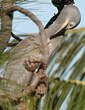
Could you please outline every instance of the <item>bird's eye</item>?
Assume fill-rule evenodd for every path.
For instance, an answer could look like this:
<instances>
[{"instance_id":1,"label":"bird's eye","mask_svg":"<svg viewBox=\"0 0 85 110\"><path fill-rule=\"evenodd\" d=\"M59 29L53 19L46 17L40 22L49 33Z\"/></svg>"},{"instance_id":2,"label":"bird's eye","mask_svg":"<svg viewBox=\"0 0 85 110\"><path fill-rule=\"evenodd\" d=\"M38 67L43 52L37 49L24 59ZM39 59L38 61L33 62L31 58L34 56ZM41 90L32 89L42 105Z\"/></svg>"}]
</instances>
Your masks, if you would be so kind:
<instances>
[{"instance_id":1,"label":"bird's eye","mask_svg":"<svg viewBox=\"0 0 85 110\"><path fill-rule=\"evenodd\" d=\"M66 28L66 29L70 29L73 28L74 24L75 23L72 22L68 23L67 27Z\"/></svg>"}]
</instances>

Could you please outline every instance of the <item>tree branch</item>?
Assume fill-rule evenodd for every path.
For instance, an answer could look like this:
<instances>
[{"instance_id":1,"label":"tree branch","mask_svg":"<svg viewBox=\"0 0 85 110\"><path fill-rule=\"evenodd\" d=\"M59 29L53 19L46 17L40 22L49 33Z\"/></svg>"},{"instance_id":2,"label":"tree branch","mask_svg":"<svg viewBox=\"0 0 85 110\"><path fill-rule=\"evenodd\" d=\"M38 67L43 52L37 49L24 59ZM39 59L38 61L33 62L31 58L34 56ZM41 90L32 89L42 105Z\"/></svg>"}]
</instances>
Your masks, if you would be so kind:
<instances>
[{"instance_id":1,"label":"tree branch","mask_svg":"<svg viewBox=\"0 0 85 110\"><path fill-rule=\"evenodd\" d=\"M11 7L7 10L6 9L7 13L9 13L15 11L19 11L19 12L24 14L26 16L30 18L38 27L41 33L43 31L44 27L40 20L31 12L28 10L18 6L13 6Z\"/></svg>"},{"instance_id":2,"label":"tree branch","mask_svg":"<svg viewBox=\"0 0 85 110\"><path fill-rule=\"evenodd\" d=\"M39 33L41 42L41 46L39 47L41 47L41 51L43 55L45 61L46 59L47 60L49 56L49 50L47 42L47 37L46 33L44 29L44 27L40 20L31 12L26 9L22 8L18 6L14 6L10 8L6 11L10 13L11 12L16 11L20 11L18 12L22 13L28 17L30 17L30 18L38 27L40 32ZM47 62L48 61L46 61L46 62Z\"/></svg>"},{"instance_id":3,"label":"tree branch","mask_svg":"<svg viewBox=\"0 0 85 110\"><path fill-rule=\"evenodd\" d=\"M6 10L9 8L7 7L11 7L13 3L13 1L11 0L4 0L6 1L2 0L4 1L0 2L0 11L1 9L0 14L1 24L0 37L0 53L2 53L6 47L6 44L9 40L11 36L12 26L12 13L5 13L5 9Z\"/></svg>"}]
</instances>

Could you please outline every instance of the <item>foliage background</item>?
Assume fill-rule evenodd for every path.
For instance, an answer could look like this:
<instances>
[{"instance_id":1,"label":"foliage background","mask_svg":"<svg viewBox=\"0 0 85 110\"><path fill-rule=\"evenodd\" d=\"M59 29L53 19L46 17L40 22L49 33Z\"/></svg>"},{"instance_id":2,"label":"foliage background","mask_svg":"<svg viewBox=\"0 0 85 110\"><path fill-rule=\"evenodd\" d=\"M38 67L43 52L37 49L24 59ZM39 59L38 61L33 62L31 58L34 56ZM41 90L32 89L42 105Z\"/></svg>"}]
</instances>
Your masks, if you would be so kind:
<instances>
[{"instance_id":1,"label":"foliage background","mask_svg":"<svg viewBox=\"0 0 85 110\"><path fill-rule=\"evenodd\" d=\"M85 110L85 81L84 83L85 77L85 35L84 28L82 29L77 29L76 31L68 32L66 34L65 39L66 37L64 44L62 44L60 48L57 50L55 52L50 59L49 65L47 69L47 71L49 78L49 90L47 94L44 97L40 98L36 97L38 96L27 96L23 97L24 101L26 105L27 110L66 110ZM21 15L17 15L20 13L15 13L15 18L13 27L13 31L16 32L21 33L21 31L19 32L18 28L21 30L23 29L21 28L19 28L22 22L26 21L27 24L27 18L25 18ZM2 104L1 102L3 99L3 97L0 97L0 106L5 110L10 110L14 109L15 110L17 109L15 105L16 105L17 102L10 102ZM29 2L25 1L26 2L17 1L17 5L18 4L26 8L29 8L25 6L28 4L32 4L33 5L29 7L31 7L36 4L36 7L39 3L43 5L45 5L38 1L33 1ZM0 56L1 70L3 74L3 71L2 64L4 64L4 61L8 60L8 53L5 54ZM37 9L33 7L33 8L29 10L33 10L36 14L36 11L40 13L42 12L40 11L38 7ZM0 88L3 92L5 92L2 87L1 85ZM35 33L37 30L35 31L35 28L37 28L33 25L34 31ZM28 32L30 32L29 28L27 28ZM45 23L44 21L41 22ZM42 17L43 16L39 15L40 16ZM43 13L45 13L44 11ZM30 20L29 21L30 23ZM17 29L17 32L16 31Z\"/></svg>"}]
</instances>

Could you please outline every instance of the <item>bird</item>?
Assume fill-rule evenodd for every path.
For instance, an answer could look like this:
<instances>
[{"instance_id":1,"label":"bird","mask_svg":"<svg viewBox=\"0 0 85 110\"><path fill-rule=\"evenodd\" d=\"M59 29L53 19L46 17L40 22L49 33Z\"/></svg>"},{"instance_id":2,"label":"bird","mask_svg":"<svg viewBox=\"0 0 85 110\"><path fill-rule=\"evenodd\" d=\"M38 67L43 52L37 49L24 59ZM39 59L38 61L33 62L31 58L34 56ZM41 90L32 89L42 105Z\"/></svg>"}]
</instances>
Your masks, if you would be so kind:
<instances>
[{"instance_id":1,"label":"bird","mask_svg":"<svg viewBox=\"0 0 85 110\"><path fill-rule=\"evenodd\" d=\"M81 15L79 10L77 6L73 5L75 4L74 1L75 0L52 0L53 5L58 9L58 13L51 18L45 27L45 29L47 33L49 36L50 41L52 46L52 53L54 53L50 55L53 56L53 54L55 54L57 49L61 47L61 46L64 42L65 38L65 34L66 30L69 30L74 28L80 23L81 19Z\"/></svg>"},{"instance_id":2,"label":"bird","mask_svg":"<svg viewBox=\"0 0 85 110\"><path fill-rule=\"evenodd\" d=\"M6 78L19 84L22 85L28 86L29 83L30 85L30 80L32 79L33 73L34 72L29 71L28 72L24 66L24 62L27 58L28 60L33 60L33 59L39 62L42 58L42 54L40 50L40 46L38 45L38 41L40 44L40 36L39 34L34 37L31 37L21 41L16 47L11 50L10 54L10 58L8 62L7 61L7 65L5 71L4 78ZM59 11L57 15L56 16L55 20L53 21L52 22L49 26L46 27L48 28L45 28L46 35L49 35L49 38L53 47L52 52L51 50L51 54L52 54L55 48L60 45L59 38L62 42L62 38L64 38L64 34L66 30L71 29L75 27L80 23L81 17L79 9L72 3L67 4L68 3L66 2L65 1L66 5L65 3L62 8L58 8ZM14 91L15 87L13 88L13 85L10 85L6 83L7 90L9 90L9 93L15 97L18 97L19 94L14 92L16 92L15 89ZM56 35L58 34L58 38ZM69 0L64 0L66 1L68 1ZM60 32L61 35L59 35ZM21 88L20 90L22 90ZM56 37L53 37L54 36ZM50 46L49 47L50 49ZM19 88L18 89L19 91Z\"/></svg>"},{"instance_id":3,"label":"bird","mask_svg":"<svg viewBox=\"0 0 85 110\"><path fill-rule=\"evenodd\" d=\"M74 0L51 0L52 4L58 9L58 13L53 16L48 22L45 27L45 29L49 27L58 17L60 14L60 13L66 4L67 5L73 5L74 4Z\"/></svg>"}]
</instances>

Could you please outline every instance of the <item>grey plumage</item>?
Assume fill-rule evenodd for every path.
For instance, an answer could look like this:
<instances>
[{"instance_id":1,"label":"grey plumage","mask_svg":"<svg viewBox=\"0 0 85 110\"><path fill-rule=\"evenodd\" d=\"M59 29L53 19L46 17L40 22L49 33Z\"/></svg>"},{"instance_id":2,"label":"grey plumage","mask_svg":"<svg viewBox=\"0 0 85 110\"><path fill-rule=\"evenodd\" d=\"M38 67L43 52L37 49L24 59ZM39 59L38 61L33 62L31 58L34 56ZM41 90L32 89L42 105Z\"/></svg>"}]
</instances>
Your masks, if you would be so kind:
<instances>
[{"instance_id":1,"label":"grey plumage","mask_svg":"<svg viewBox=\"0 0 85 110\"><path fill-rule=\"evenodd\" d=\"M61 46L65 39L64 35L66 30L73 29L74 28L80 23L81 17L79 9L74 5L72 4L68 4L70 5L65 5L61 11L60 10L58 17L56 14L56 18L53 22L53 24L52 22L50 26L50 22L47 29L46 27L46 31L49 36L49 37L51 40L50 41L52 45L53 49L51 50L54 51L51 55L53 56L54 52L57 52L53 50L57 49L56 50Z\"/></svg>"},{"instance_id":2,"label":"grey plumage","mask_svg":"<svg viewBox=\"0 0 85 110\"><path fill-rule=\"evenodd\" d=\"M81 17L79 9L75 6L73 5L65 5L63 9L61 11L59 15L53 23L53 24L48 27L47 29L47 33L49 33L50 37L54 36L54 34L56 34L64 30L65 31L69 29L71 29L75 27L80 23Z\"/></svg>"}]
</instances>

